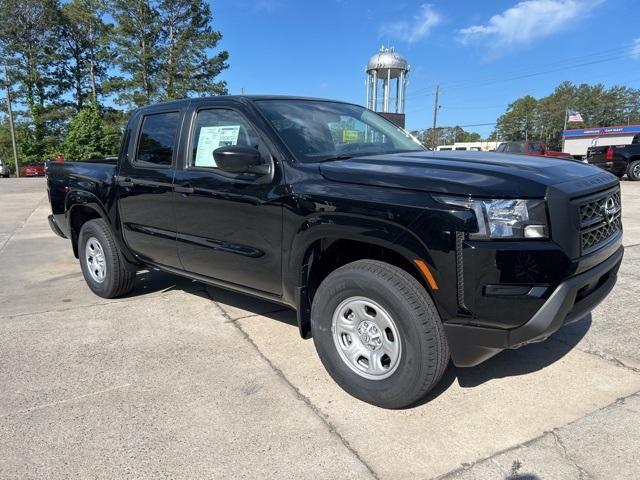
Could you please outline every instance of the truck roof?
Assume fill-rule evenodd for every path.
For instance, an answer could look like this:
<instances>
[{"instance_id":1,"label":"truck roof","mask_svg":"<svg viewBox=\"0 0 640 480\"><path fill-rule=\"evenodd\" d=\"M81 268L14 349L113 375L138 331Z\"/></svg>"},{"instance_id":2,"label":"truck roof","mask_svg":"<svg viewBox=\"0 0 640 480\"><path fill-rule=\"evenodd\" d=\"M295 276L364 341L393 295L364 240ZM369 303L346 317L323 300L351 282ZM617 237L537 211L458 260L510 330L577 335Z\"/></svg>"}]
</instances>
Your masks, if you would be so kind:
<instances>
[{"instance_id":1,"label":"truck roof","mask_svg":"<svg viewBox=\"0 0 640 480\"><path fill-rule=\"evenodd\" d=\"M140 107L133 111L141 111L172 106L177 108L181 108L189 104L208 103L218 101L247 101L268 100L319 101L348 104L352 104L351 102L322 98L297 96L277 95L220 95L218 96L213 96L189 98L182 99L157 103Z\"/></svg>"}]
</instances>

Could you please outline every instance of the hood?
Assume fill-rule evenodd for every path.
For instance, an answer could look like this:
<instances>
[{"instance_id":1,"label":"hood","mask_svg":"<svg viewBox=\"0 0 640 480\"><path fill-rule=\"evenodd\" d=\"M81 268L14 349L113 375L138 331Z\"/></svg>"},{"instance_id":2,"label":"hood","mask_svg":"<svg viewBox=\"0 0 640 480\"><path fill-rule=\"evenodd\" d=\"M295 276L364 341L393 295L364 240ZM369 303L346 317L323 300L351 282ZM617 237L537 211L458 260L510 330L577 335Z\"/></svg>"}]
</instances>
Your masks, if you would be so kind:
<instances>
[{"instance_id":1,"label":"hood","mask_svg":"<svg viewBox=\"0 0 640 480\"><path fill-rule=\"evenodd\" d=\"M339 182L425 191L435 193L512 198L540 198L545 196L549 186L604 174L610 176L597 167L576 161L520 155L514 155L490 152L441 152L421 151L416 152L368 156L323 163L319 166L322 175L328 179Z\"/></svg>"}]
</instances>

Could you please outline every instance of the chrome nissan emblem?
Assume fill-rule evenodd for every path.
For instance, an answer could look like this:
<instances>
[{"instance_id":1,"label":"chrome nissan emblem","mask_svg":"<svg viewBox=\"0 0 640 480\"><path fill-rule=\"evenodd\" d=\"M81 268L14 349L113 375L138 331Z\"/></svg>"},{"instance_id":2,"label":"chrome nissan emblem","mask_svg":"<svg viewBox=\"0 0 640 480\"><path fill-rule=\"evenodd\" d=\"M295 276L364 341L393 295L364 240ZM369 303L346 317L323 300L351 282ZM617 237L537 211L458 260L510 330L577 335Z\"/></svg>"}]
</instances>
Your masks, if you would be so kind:
<instances>
[{"instance_id":1,"label":"chrome nissan emblem","mask_svg":"<svg viewBox=\"0 0 640 480\"><path fill-rule=\"evenodd\" d=\"M613 197L609 197L606 201L602 208L603 212L603 216L607 224L611 225L615 217L616 209L615 201Z\"/></svg>"}]
</instances>

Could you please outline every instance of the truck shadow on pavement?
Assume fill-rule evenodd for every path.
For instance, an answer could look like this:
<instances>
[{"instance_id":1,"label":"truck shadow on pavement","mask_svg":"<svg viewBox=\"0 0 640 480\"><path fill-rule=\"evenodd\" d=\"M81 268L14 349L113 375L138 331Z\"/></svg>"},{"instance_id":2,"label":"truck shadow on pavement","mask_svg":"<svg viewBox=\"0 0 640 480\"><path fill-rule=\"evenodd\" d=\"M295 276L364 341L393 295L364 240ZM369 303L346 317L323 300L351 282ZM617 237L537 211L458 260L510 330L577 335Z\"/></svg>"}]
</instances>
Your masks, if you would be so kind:
<instances>
[{"instance_id":1,"label":"truck shadow on pavement","mask_svg":"<svg viewBox=\"0 0 640 480\"><path fill-rule=\"evenodd\" d=\"M459 368L450 364L441 381L427 396L409 408L413 408L428 403L442 394L456 381L463 388L472 388L493 380L507 377L525 375L541 370L561 359L575 347L590 329L592 322L591 313L583 319L561 329L545 341L524 346L515 350L506 350L477 366L469 368ZM223 289L206 285L199 282L157 271L145 271L138 274L138 282L130 297L134 297L155 292L164 292L179 290L206 298L216 302L225 310L232 309L239 313L237 319L260 315L288 325L298 334L296 316L294 311L280 305ZM535 478L527 474L510 478L526 479Z\"/></svg>"},{"instance_id":2,"label":"truck shadow on pavement","mask_svg":"<svg viewBox=\"0 0 640 480\"><path fill-rule=\"evenodd\" d=\"M457 380L460 387L465 388L472 388L496 379L530 374L543 369L558 361L573 349L587 333L592 323L591 313L583 319L561 329L546 340L542 342L530 344L514 350L505 350L488 360L475 367L463 368L455 367L451 362L441 381L427 396L412 406L412 408L428 403L443 393ZM512 478L534 478L536 477L525 476Z\"/></svg>"}]
</instances>

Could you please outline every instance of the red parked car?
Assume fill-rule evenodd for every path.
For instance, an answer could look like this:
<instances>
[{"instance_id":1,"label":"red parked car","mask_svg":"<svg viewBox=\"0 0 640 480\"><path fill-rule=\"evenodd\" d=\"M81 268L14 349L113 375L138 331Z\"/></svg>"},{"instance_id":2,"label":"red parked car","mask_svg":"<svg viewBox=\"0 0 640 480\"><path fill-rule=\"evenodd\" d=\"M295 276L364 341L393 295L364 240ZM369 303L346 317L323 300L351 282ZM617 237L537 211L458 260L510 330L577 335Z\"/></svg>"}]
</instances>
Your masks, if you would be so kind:
<instances>
[{"instance_id":1,"label":"red parked car","mask_svg":"<svg viewBox=\"0 0 640 480\"><path fill-rule=\"evenodd\" d=\"M570 154L566 153L547 149L545 144L540 141L518 141L516 142L504 142L499 145L496 151L504 153L512 153L536 156L541 156L554 157L566 159L574 159Z\"/></svg>"},{"instance_id":2,"label":"red parked car","mask_svg":"<svg viewBox=\"0 0 640 480\"><path fill-rule=\"evenodd\" d=\"M40 164L33 163L23 167L22 171L21 176L26 177L38 177L45 176L45 170L44 165Z\"/></svg>"}]
</instances>

